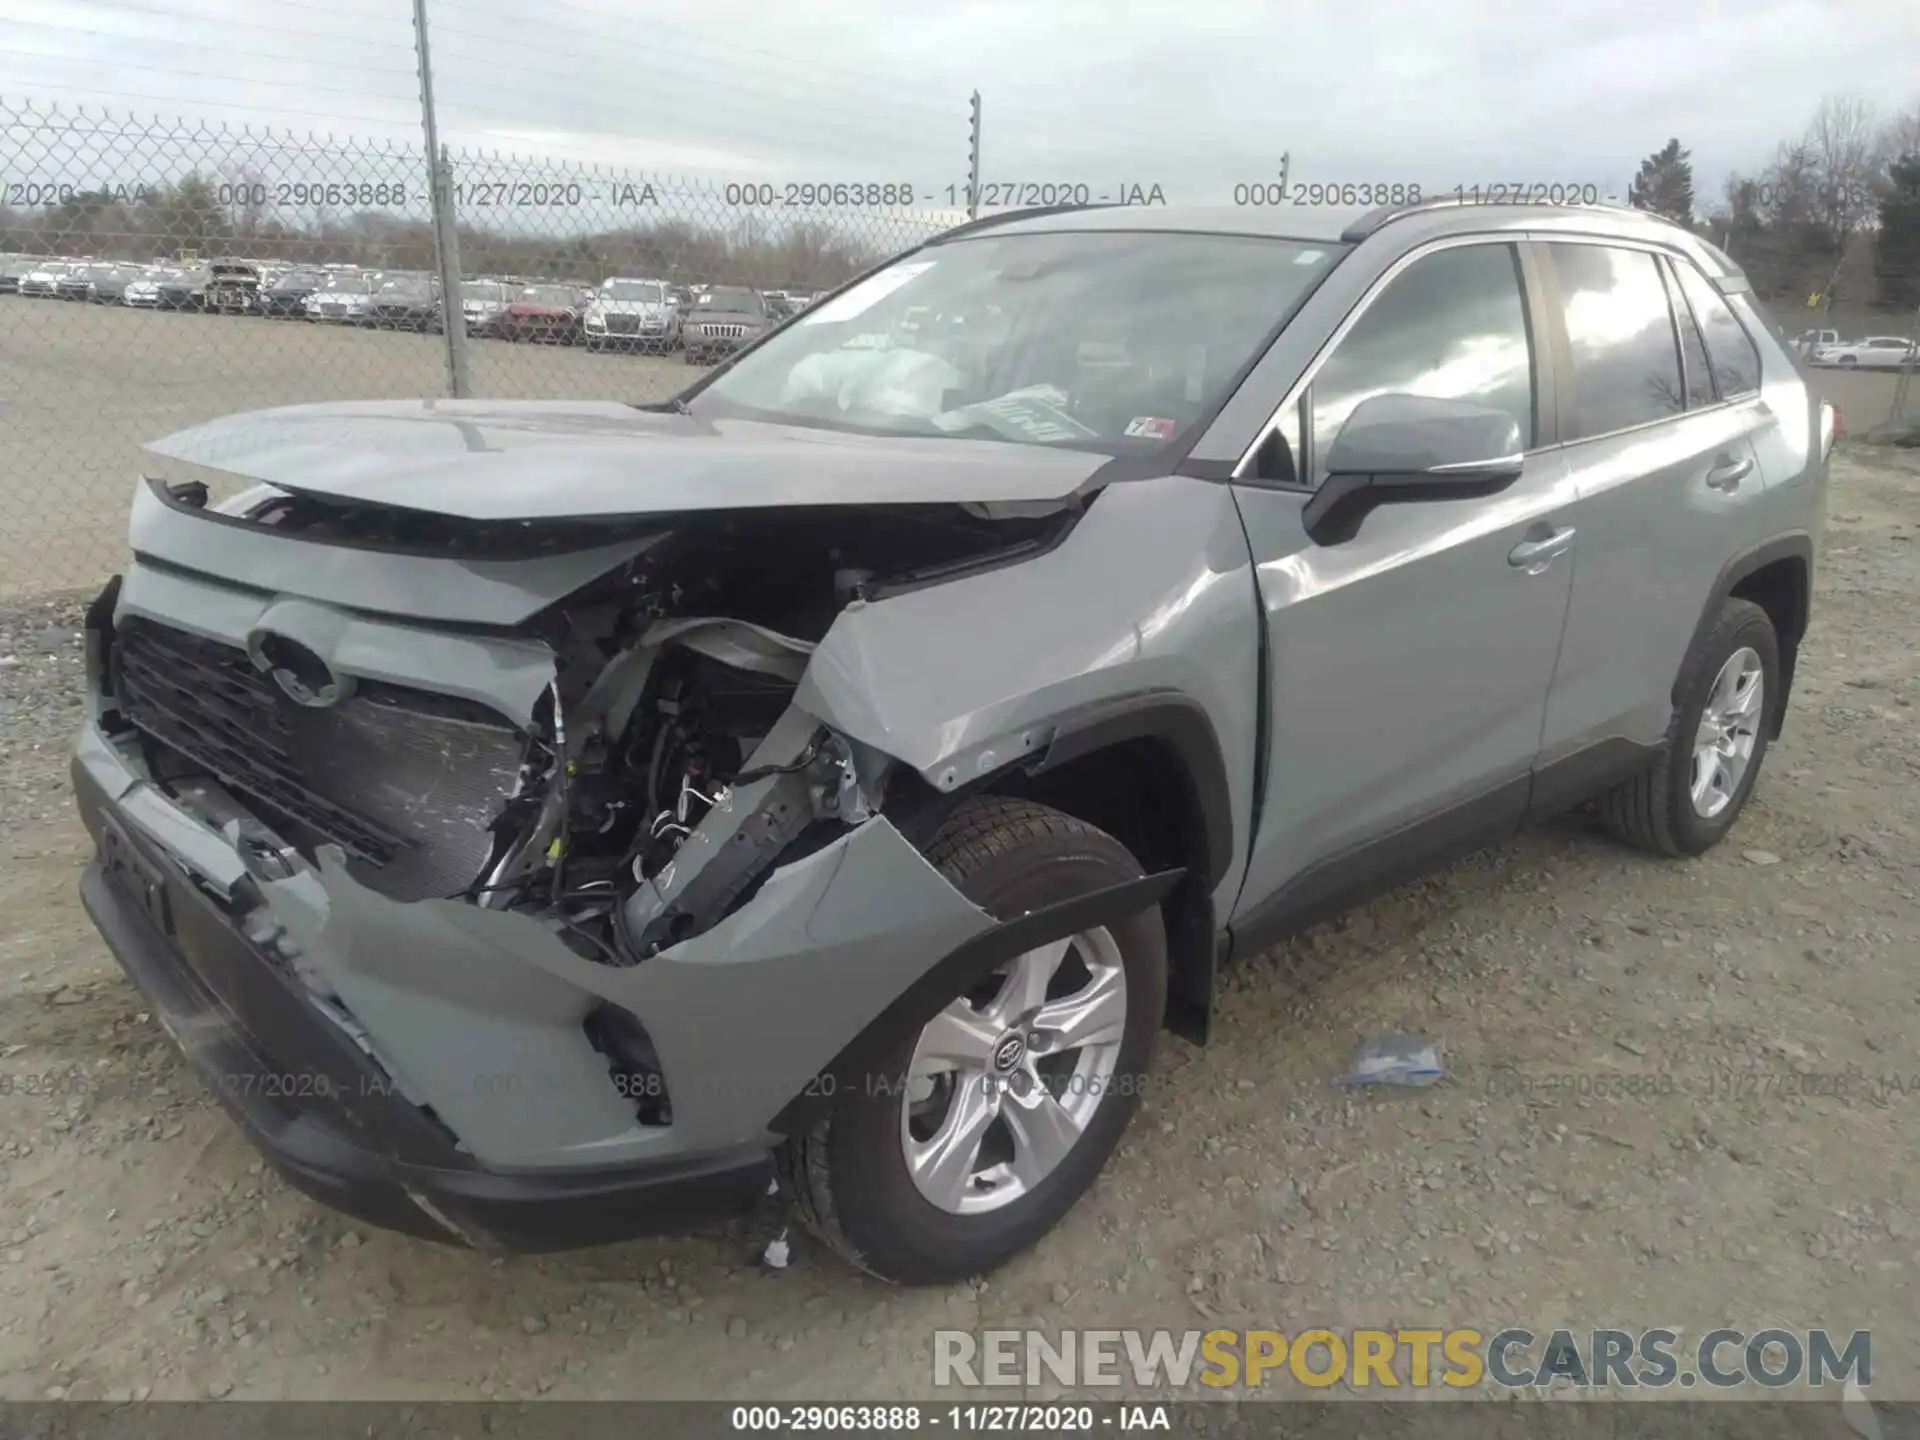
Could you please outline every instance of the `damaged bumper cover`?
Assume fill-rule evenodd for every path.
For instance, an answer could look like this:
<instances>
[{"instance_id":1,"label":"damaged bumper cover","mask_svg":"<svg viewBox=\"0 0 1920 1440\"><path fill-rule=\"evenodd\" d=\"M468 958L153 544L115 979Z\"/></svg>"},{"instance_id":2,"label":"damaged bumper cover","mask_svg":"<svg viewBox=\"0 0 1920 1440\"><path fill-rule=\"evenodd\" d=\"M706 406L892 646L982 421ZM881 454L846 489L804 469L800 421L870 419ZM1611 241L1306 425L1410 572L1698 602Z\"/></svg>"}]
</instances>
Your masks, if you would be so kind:
<instances>
[{"instance_id":1,"label":"damaged bumper cover","mask_svg":"<svg viewBox=\"0 0 1920 1440\"><path fill-rule=\"evenodd\" d=\"M78 805L99 850L81 885L88 910L121 963L260 1149L300 1189L379 1226L494 1248L561 1248L694 1223L746 1207L767 1190L773 1119L806 1094L878 1012L942 957L995 928L879 816L771 875L752 899L714 927L627 970L583 960L533 918L450 900L399 903L356 883L332 853L285 879L260 879L213 821L215 796L190 808L149 781L137 756L89 723L72 762ZM629 1009L654 1037L674 1107L670 1125L642 1125L581 1024L600 1000ZM341 1002L331 1006L291 973L289 954L323 977Z\"/></svg>"}]
</instances>

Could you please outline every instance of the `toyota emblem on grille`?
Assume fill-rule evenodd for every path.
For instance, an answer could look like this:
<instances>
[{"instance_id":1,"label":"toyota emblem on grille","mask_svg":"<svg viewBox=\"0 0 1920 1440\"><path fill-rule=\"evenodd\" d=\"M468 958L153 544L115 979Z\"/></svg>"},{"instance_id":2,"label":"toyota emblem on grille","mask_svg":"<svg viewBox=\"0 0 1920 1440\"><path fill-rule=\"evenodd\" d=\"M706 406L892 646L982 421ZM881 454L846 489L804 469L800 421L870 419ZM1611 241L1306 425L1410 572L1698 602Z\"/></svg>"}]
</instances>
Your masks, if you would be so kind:
<instances>
[{"instance_id":1,"label":"toyota emblem on grille","mask_svg":"<svg viewBox=\"0 0 1920 1440\"><path fill-rule=\"evenodd\" d=\"M258 631L248 637L248 653L255 667L270 676L281 691L296 704L311 708L324 708L337 705L353 692L352 678L339 676L324 658L304 643L273 631Z\"/></svg>"}]
</instances>

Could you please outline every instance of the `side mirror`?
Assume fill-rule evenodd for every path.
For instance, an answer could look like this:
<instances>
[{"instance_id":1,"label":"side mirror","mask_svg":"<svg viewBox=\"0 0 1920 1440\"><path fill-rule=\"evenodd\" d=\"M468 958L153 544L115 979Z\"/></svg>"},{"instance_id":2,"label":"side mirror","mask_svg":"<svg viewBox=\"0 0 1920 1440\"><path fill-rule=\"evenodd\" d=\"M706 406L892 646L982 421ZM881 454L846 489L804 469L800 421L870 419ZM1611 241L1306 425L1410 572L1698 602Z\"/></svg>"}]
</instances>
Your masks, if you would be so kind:
<instances>
[{"instance_id":1,"label":"side mirror","mask_svg":"<svg viewBox=\"0 0 1920 1440\"><path fill-rule=\"evenodd\" d=\"M1335 439L1328 457L1328 476L1305 505L1301 518L1310 538L1323 546L1352 539L1365 516L1381 504L1478 497L1495 494L1511 485L1522 473L1525 454L1518 424L1507 413L1467 401L1395 393L1370 398L1355 408Z\"/></svg>"}]
</instances>

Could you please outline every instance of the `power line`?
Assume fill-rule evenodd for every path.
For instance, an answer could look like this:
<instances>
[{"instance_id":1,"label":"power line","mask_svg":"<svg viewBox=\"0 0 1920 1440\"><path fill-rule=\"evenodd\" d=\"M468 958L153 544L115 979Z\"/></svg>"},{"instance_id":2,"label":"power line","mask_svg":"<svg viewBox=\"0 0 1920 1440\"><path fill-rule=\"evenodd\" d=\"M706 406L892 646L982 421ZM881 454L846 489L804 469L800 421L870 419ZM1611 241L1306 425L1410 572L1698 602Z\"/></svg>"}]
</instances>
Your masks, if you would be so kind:
<instances>
[{"instance_id":1,"label":"power line","mask_svg":"<svg viewBox=\"0 0 1920 1440\"><path fill-rule=\"evenodd\" d=\"M231 26L266 31L294 38L316 39L335 43L401 51L410 55L414 54L414 45L398 41L370 38L355 34L305 30L219 16L211 16L198 12L133 5L124 0L84 0L90 8L107 11L146 15L169 19L197 21L224 29Z\"/></svg>"},{"instance_id":2,"label":"power line","mask_svg":"<svg viewBox=\"0 0 1920 1440\"><path fill-rule=\"evenodd\" d=\"M237 50L230 46L156 36L123 34L67 24L57 25L31 21L12 20L5 23L9 29L26 28L55 31L62 34L86 35L118 42L145 45L160 45L209 51L233 58L275 60L310 65L328 65L334 63L321 57L288 55L280 52ZM417 78L417 70L386 66L371 66L354 61L355 73L392 74ZM78 56L58 56L49 58L80 60ZM113 61L117 67L125 62Z\"/></svg>"},{"instance_id":3,"label":"power line","mask_svg":"<svg viewBox=\"0 0 1920 1440\"><path fill-rule=\"evenodd\" d=\"M631 30L614 33L543 21L541 33L573 34L597 43L586 53L603 57L608 44L625 47L630 51L646 55L664 55L670 60L684 57L649 41L654 28L651 21L640 35ZM868 89L889 88L910 99L905 102L931 115L942 109L926 99L925 87L913 86L894 77L819 64L809 59L804 70L807 77L841 76ZM691 59L723 62L727 65L726 88L734 89L742 55L759 55L784 63L776 73L783 79L793 79L794 62L789 57L748 47L706 45L695 40L691 48L706 52ZM453 0L433 0L436 12L466 12L487 19L524 24L524 16L512 16ZM530 45L524 34L505 35L462 28L446 33L464 33L473 37L489 39L518 48ZM616 18L558 0L548 0L549 4L602 18ZM563 51L547 45L548 50L575 58L581 52Z\"/></svg>"},{"instance_id":4,"label":"power line","mask_svg":"<svg viewBox=\"0 0 1920 1440\"><path fill-rule=\"evenodd\" d=\"M850 112L834 112L827 119L817 109L804 122L855 142L865 151L871 151L874 117ZM514 62L515 76L549 76L570 83L573 88L564 98L580 104L578 71ZM447 37L458 37L461 32L442 28L439 56L476 65L495 65L499 62L454 48L446 43ZM636 108L598 99L590 102L595 109L644 117L649 125L658 125L658 119ZM767 92L729 84L730 93L760 94L795 108L793 95ZM551 91L518 86L520 95L536 99L558 99ZM782 144L791 143L791 126L761 132L765 138L777 138ZM677 95L690 93L677 78L672 78L661 88ZM447 68L441 67L443 83ZM522 48L547 48L529 45Z\"/></svg>"}]
</instances>

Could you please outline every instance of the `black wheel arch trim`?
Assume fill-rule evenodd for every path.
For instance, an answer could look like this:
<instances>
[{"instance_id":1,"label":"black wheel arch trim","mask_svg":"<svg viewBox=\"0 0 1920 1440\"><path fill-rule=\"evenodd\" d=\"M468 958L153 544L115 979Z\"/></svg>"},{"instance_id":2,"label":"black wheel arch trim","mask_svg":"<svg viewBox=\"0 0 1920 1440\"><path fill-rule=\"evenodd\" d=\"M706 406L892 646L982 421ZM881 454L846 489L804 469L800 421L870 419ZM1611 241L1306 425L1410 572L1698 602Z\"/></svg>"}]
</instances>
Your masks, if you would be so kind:
<instances>
[{"instance_id":1,"label":"black wheel arch trim","mask_svg":"<svg viewBox=\"0 0 1920 1440\"><path fill-rule=\"evenodd\" d=\"M1178 867L1089 892L993 925L936 962L875 1017L800 1093L789 1100L767 1125L772 1133L789 1137L805 1133L839 1096L868 1090L880 1070L881 1058L903 1038L923 1028L942 1008L984 976L1026 951L1095 927L1114 924L1160 904L1188 872Z\"/></svg>"},{"instance_id":2,"label":"black wheel arch trim","mask_svg":"<svg viewBox=\"0 0 1920 1440\"><path fill-rule=\"evenodd\" d=\"M1778 633L1780 678L1777 696L1771 704L1769 738L1780 736L1793 679L1798 647L1811 618L1814 548L1811 536L1797 533L1774 538L1732 557L1722 568L1694 629L1687 653L1691 654L1704 638L1724 604L1743 581L1780 560L1798 560L1804 569L1804 582L1796 599L1796 608L1787 631ZM1679 702L1680 675L1676 675L1670 699L1677 706Z\"/></svg>"},{"instance_id":3,"label":"black wheel arch trim","mask_svg":"<svg viewBox=\"0 0 1920 1440\"><path fill-rule=\"evenodd\" d=\"M1201 851L1188 868L1212 889L1226 877L1233 858L1231 796L1225 759L1213 723L1199 703L1176 689L1152 689L1111 697L1068 712L1056 719L1054 736L1046 751L1028 767L1028 774L1040 775L1097 751L1132 740L1153 739L1167 743L1184 770L1199 810L1197 840Z\"/></svg>"}]
</instances>

